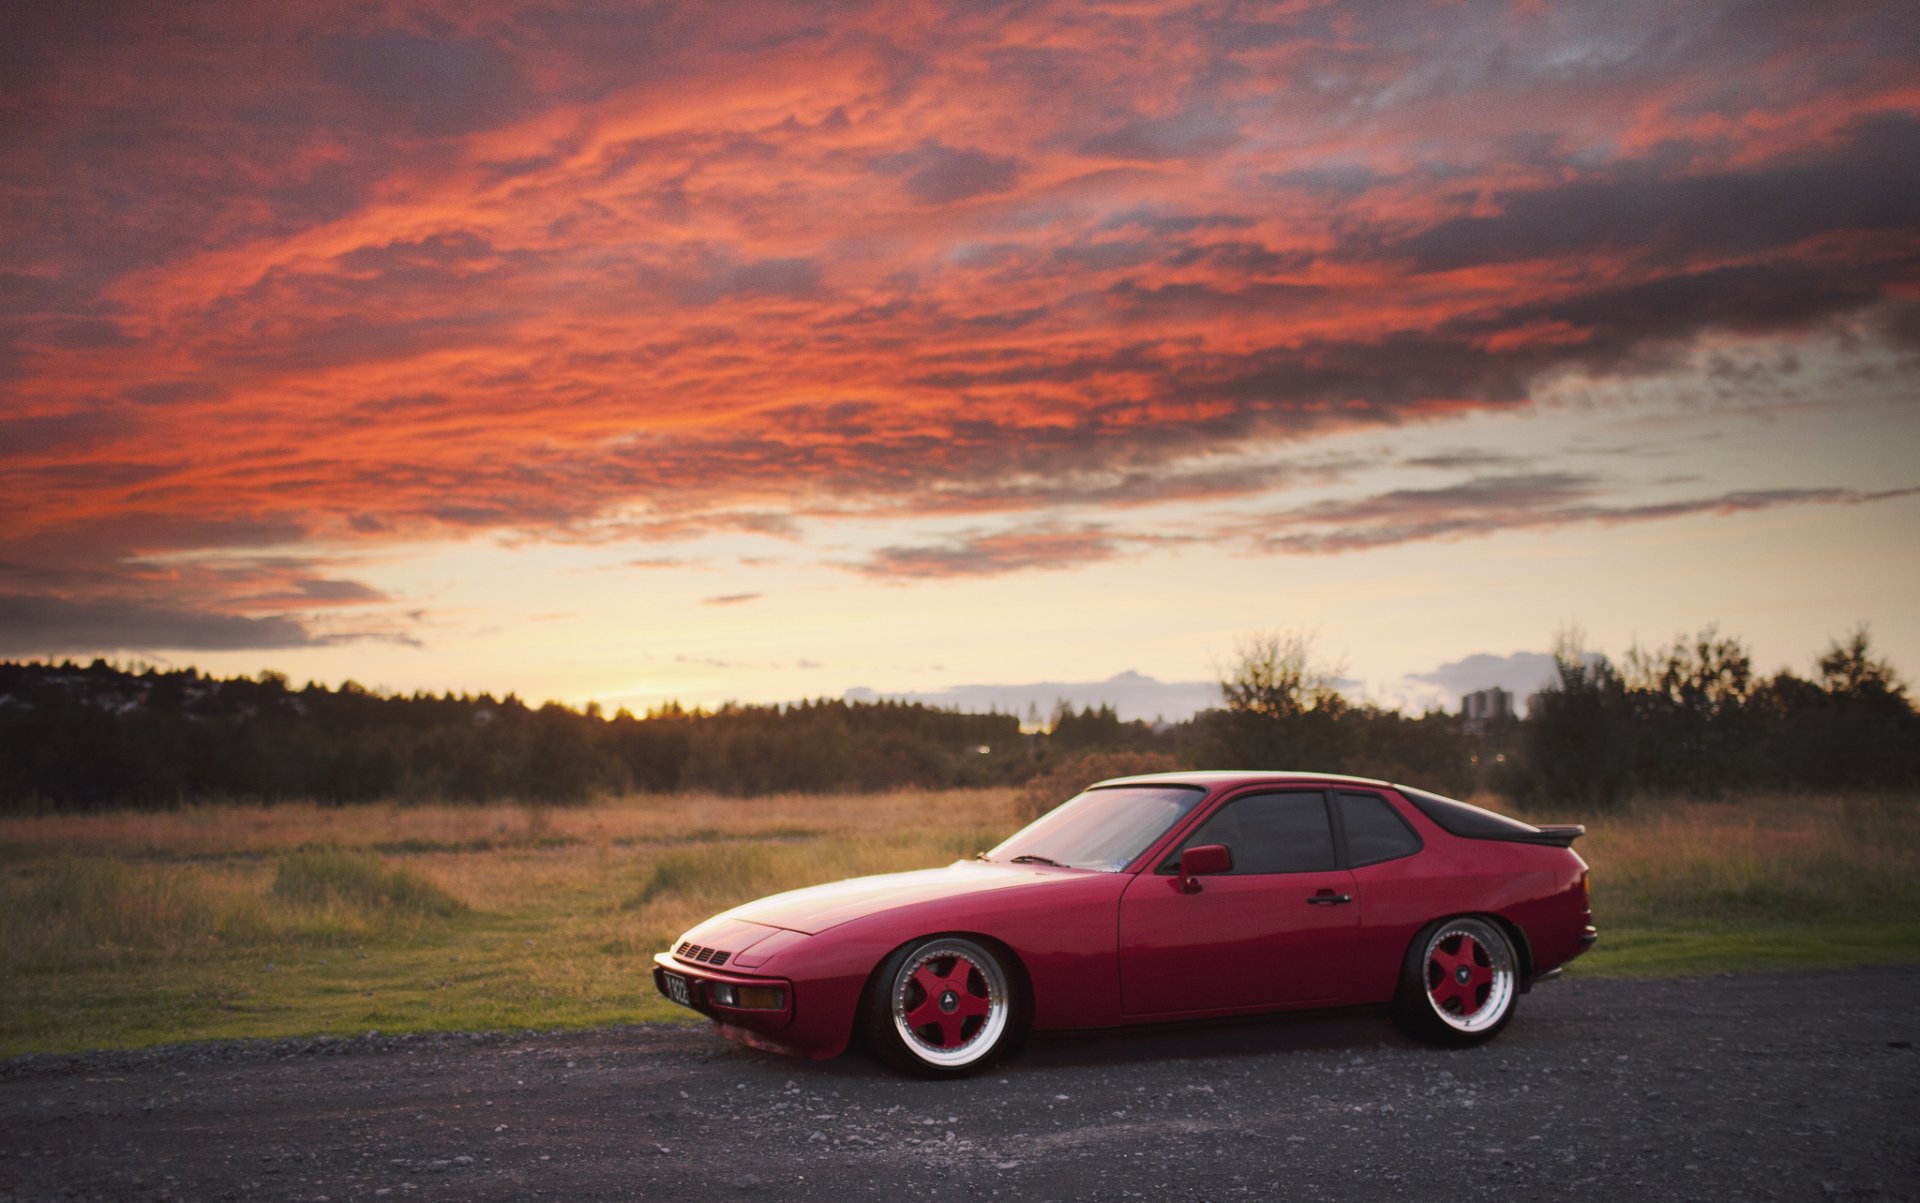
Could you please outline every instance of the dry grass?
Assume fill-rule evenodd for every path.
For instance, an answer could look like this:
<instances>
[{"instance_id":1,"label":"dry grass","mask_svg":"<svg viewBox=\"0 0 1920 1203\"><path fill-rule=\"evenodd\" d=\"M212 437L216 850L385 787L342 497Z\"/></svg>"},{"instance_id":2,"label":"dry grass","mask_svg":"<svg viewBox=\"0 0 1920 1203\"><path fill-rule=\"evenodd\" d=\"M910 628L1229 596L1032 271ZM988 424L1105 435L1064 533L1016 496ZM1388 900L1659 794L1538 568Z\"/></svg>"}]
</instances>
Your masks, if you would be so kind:
<instances>
[{"instance_id":1,"label":"dry grass","mask_svg":"<svg viewBox=\"0 0 1920 1203\"><path fill-rule=\"evenodd\" d=\"M0 878L0 969L57 971L159 959L176 961L286 945L330 946L389 936L465 912L466 906L443 887L412 869L391 867L372 854L302 848L264 864L251 859L225 863L158 862L62 854L18 866Z\"/></svg>"},{"instance_id":2,"label":"dry grass","mask_svg":"<svg viewBox=\"0 0 1920 1203\"><path fill-rule=\"evenodd\" d=\"M1728 801L1677 803L1646 799L1618 813L1586 818L1590 834L1575 846L1594 867L1596 903L1610 922L1632 926L1705 922L1786 922L1882 915L1920 917L1920 807L1912 796L1758 794ZM1554 815L1525 816L1549 823Z\"/></svg>"},{"instance_id":3,"label":"dry grass","mask_svg":"<svg viewBox=\"0 0 1920 1203\"><path fill-rule=\"evenodd\" d=\"M696 921L744 900L820 881L949 863L995 843L1019 824L1014 790L745 799L641 796L574 808L407 806L206 806L166 812L0 819L0 1052L95 1047L214 1036L408 1029L575 1025L683 1016L652 994L648 958ZM1605 939L1577 972L1651 972L1920 958L1920 798L1763 796L1716 804L1644 804L1593 818L1578 849L1594 867L1596 909ZM1539 821L1580 820L1579 814L1539 813Z\"/></svg>"},{"instance_id":4,"label":"dry grass","mask_svg":"<svg viewBox=\"0 0 1920 1203\"><path fill-rule=\"evenodd\" d=\"M779 795L747 799L710 795L636 796L580 806L407 804L332 806L309 803L199 805L161 812L124 811L0 818L0 857L66 854L166 860L266 856L301 848L334 848L392 853L481 852L515 848L607 844L618 846L756 838L846 837L918 827L952 828L954 817L998 830L1015 815L1010 792L1002 790L902 791L870 795Z\"/></svg>"},{"instance_id":5,"label":"dry grass","mask_svg":"<svg viewBox=\"0 0 1920 1203\"><path fill-rule=\"evenodd\" d=\"M991 845L1016 825L1007 791L902 792L867 796L633 797L573 808L405 806L202 806L173 811L0 819L0 1051L145 1043L158 1040L299 1032L558 1025L669 1017L675 1013L652 993L648 960L680 932L718 910L772 892L841 877L945 864Z\"/></svg>"}]
</instances>

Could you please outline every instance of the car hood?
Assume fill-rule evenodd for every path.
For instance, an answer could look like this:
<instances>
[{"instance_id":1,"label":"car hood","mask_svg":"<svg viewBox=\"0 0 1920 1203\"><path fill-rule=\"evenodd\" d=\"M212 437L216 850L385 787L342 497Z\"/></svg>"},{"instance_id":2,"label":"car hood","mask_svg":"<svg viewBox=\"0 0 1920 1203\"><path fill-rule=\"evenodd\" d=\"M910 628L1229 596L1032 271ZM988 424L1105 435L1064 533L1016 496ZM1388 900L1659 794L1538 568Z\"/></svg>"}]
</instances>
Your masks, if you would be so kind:
<instances>
[{"instance_id":1,"label":"car hood","mask_svg":"<svg viewBox=\"0 0 1920 1203\"><path fill-rule=\"evenodd\" d=\"M933 901L1002 890L1037 886L1061 880L1063 870L959 861L950 867L865 877L780 893L734 908L715 918L748 922L811 934L875 912Z\"/></svg>"}]
</instances>

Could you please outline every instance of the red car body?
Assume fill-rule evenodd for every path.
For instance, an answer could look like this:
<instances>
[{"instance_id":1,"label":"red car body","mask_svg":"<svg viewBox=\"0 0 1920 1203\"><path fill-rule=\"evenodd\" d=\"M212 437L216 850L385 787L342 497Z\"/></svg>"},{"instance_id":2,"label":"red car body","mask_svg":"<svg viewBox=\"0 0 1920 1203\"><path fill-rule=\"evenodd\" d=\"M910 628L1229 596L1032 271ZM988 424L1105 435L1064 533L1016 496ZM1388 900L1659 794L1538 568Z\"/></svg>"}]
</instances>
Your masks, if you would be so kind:
<instances>
[{"instance_id":1,"label":"red car body","mask_svg":"<svg viewBox=\"0 0 1920 1203\"><path fill-rule=\"evenodd\" d=\"M960 862L945 868L862 878L775 895L734 908L689 930L653 967L659 992L712 1018L721 1034L755 1047L822 1059L847 1048L888 958L932 936L962 937L1007 963L1023 1029L1079 1029L1393 1001L1412 962L1415 941L1441 921L1469 916L1497 926L1513 946L1510 996L1582 953L1593 941L1585 863L1569 847L1579 828L1533 828L1512 822L1502 838L1458 836L1409 799L1419 792L1369 779L1306 773L1181 773L1103 782L1080 797L1117 787L1181 787L1199 792L1199 802L1120 869L1099 870L1036 863ZM1375 795L1417 836L1418 850L1351 868L1340 819L1332 819L1341 856L1332 870L1196 877L1169 870L1169 856L1226 804L1251 795L1318 793L1332 815L1336 795ZM1461 959L1460 983L1474 966L1456 938L1433 955L1436 982Z\"/></svg>"}]
</instances>

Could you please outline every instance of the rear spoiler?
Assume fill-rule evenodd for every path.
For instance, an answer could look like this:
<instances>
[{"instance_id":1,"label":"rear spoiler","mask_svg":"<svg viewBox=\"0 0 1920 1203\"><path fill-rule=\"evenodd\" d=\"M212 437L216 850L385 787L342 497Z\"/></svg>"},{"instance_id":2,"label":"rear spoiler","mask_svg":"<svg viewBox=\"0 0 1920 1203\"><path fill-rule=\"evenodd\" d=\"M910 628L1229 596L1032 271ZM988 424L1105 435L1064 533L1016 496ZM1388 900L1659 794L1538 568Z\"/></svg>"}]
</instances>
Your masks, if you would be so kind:
<instances>
[{"instance_id":1,"label":"rear spoiler","mask_svg":"<svg viewBox=\"0 0 1920 1203\"><path fill-rule=\"evenodd\" d=\"M1575 824L1559 825L1537 825L1537 832L1519 833L1497 837L1506 842L1521 842L1570 848L1574 841L1586 834L1585 825Z\"/></svg>"}]
</instances>

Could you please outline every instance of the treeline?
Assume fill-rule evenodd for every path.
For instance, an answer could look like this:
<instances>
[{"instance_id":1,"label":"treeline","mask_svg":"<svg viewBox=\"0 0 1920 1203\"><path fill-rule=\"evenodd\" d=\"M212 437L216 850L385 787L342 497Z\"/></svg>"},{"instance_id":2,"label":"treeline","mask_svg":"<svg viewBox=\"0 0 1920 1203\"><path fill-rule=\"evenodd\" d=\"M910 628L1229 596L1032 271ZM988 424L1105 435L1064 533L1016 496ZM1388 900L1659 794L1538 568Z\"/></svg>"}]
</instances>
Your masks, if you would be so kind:
<instances>
[{"instance_id":1,"label":"treeline","mask_svg":"<svg viewBox=\"0 0 1920 1203\"><path fill-rule=\"evenodd\" d=\"M188 670L129 670L109 664L0 664L0 811L177 805L184 801L309 799L337 803L407 800L568 802L604 794L706 790L732 795L1023 785L1037 808L1098 777L1175 768L1313 769L1384 778L1465 796L1481 789L1545 804L1610 805L1639 792L1716 796L1753 788L1920 788L1920 718L1892 667L1874 656L1864 630L1832 645L1817 661L1817 676L1756 675L1744 646L1711 630L1653 651L1630 649L1619 667L1565 635L1556 651L1557 679L1534 698L1530 716L1476 724L1440 711L1414 715L1346 699L1305 638L1261 635L1244 643L1221 684L1223 705L1179 724L1123 722L1110 707L1057 708L1045 731L1024 731L1014 714L965 714L915 703L824 700L781 706L726 706L711 712L668 706L639 717L482 695L387 695L348 685L294 688L278 673L222 680Z\"/></svg>"},{"instance_id":2,"label":"treeline","mask_svg":"<svg viewBox=\"0 0 1920 1203\"><path fill-rule=\"evenodd\" d=\"M1417 717L1349 701L1332 686L1337 670L1316 660L1308 639L1267 634L1243 643L1222 687L1227 709L1198 716L1193 745L1217 763L1264 767L1307 765L1467 794L1479 789L1531 803L1607 808L1637 794L1719 797L1754 789L1920 789L1920 717L1893 667L1874 655L1865 628L1831 644L1816 660L1817 675L1757 674L1746 646L1711 627L1661 648L1629 648L1621 665L1585 648L1579 631L1565 632L1556 643L1556 678L1530 699L1526 714L1505 721L1470 723L1460 717L1432 713Z\"/></svg>"},{"instance_id":3,"label":"treeline","mask_svg":"<svg viewBox=\"0 0 1920 1203\"><path fill-rule=\"evenodd\" d=\"M1243 640L1221 685L1225 708L1196 715L1190 743L1208 763L1247 768L1310 768L1409 783L1464 796L1476 788L1485 733L1471 729L1460 716L1433 711L1416 716L1375 705L1351 701L1335 687L1339 666L1318 661L1308 636L1265 633Z\"/></svg>"},{"instance_id":4,"label":"treeline","mask_svg":"<svg viewBox=\"0 0 1920 1203\"><path fill-rule=\"evenodd\" d=\"M1783 669L1771 676L1757 675L1745 646L1711 628L1653 651L1630 649L1621 666L1583 649L1577 633L1563 636L1556 651L1557 681L1537 698L1533 714L1520 730L1520 756L1488 784L1516 796L1609 805L1637 793L1677 793L1708 797L1756 787L1815 789L1910 788L1920 784L1920 718L1892 666L1874 656L1864 628L1832 644L1816 661L1818 676L1808 680Z\"/></svg>"},{"instance_id":5,"label":"treeline","mask_svg":"<svg viewBox=\"0 0 1920 1203\"><path fill-rule=\"evenodd\" d=\"M190 670L130 672L97 660L90 665L0 664L0 806L13 810L36 807L167 806L198 799L308 799L344 803L384 799L572 801L602 793L708 790L741 796L783 790L819 792L1001 784L1025 779L1032 755L1013 715L964 714L911 703L819 701L786 706L727 706L709 713L669 706L640 718L623 711L612 718L551 703L533 708L512 695L382 695L356 686L290 688L284 677L217 679Z\"/></svg>"}]
</instances>

